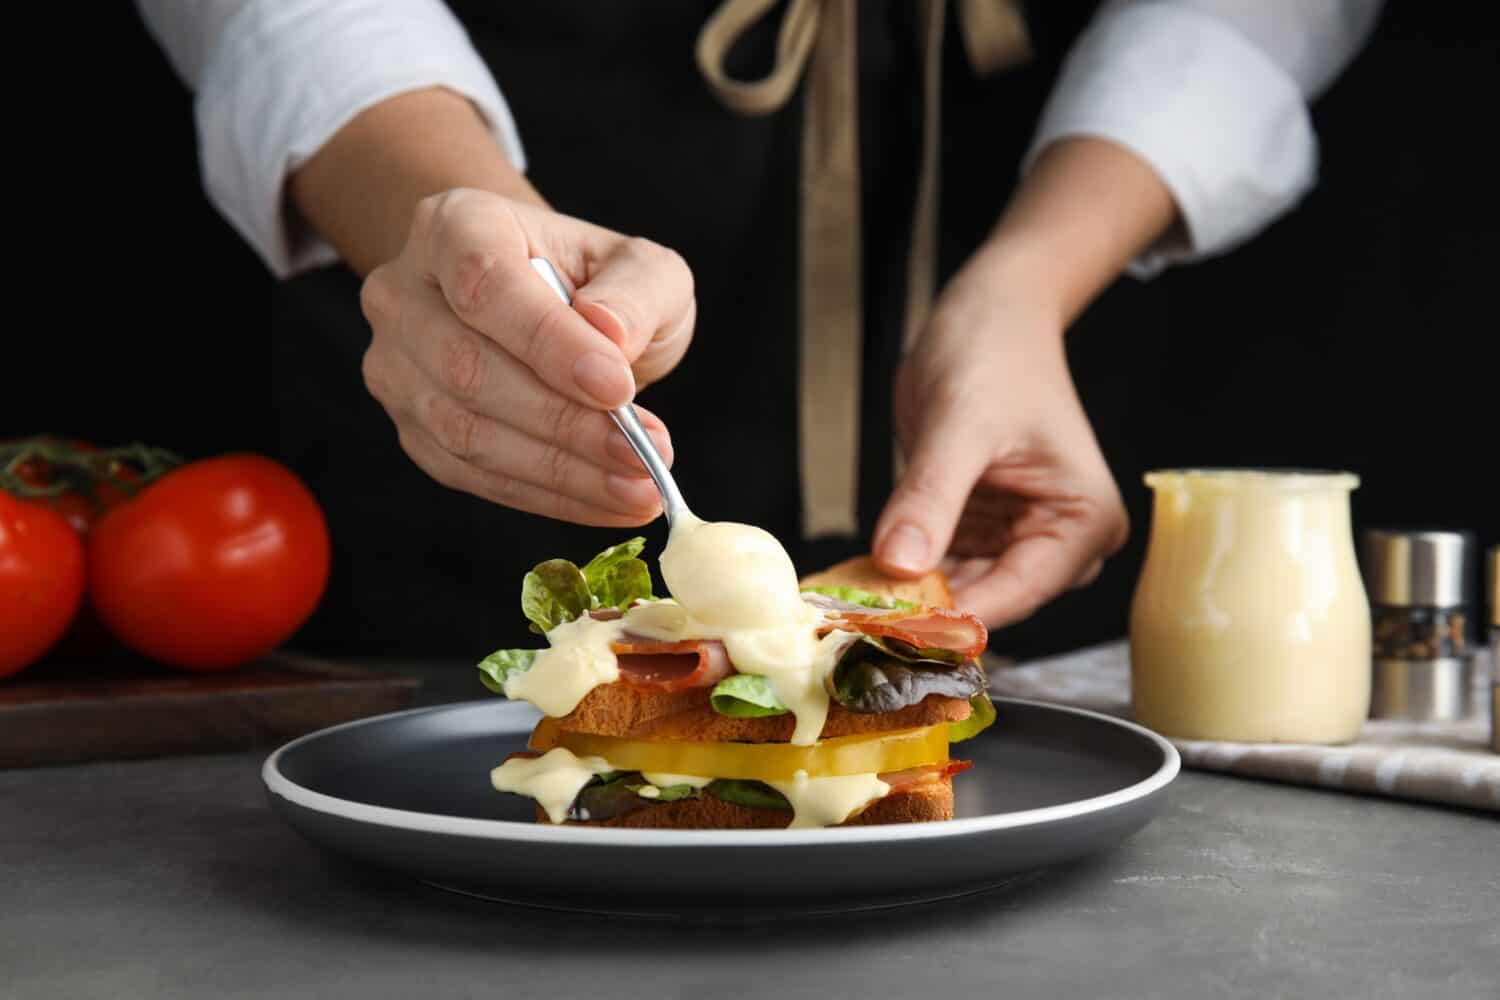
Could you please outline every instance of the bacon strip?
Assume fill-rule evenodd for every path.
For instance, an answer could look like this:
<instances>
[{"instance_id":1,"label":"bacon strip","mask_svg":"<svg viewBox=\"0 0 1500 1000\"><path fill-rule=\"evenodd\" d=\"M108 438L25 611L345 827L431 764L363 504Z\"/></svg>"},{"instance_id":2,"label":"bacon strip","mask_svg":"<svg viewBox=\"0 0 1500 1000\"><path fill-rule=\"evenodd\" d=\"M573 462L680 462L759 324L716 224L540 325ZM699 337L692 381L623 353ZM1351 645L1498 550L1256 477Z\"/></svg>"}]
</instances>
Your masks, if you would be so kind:
<instances>
[{"instance_id":1,"label":"bacon strip","mask_svg":"<svg viewBox=\"0 0 1500 1000\"><path fill-rule=\"evenodd\" d=\"M918 786L943 779L969 769L974 765L969 760L950 760L944 763L906 769L901 771L879 774L879 779L890 786L890 794L907 791Z\"/></svg>"},{"instance_id":2,"label":"bacon strip","mask_svg":"<svg viewBox=\"0 0 1500 1000\"><path fill-rule=\"evenodd\" d=\"M982 622L973 615L949 609L925 608L887 612L842 612L828 618L820 628L820 636L836 629L899 640L915 647L943 649L972 659L984 651L987 641L987 631Z\"/></svg>"},{"instance_id":3,"label":"bacon strip","mask_svg":"<svg viewBox=\"0 0 1500 1000\"><path fill-rule=\"evenodd\" d=\"M635 690L671 692L700 687L710 687L731 674L733 669L723 643L716 640L689 640L674 642L647 639L626 634L620 641L611 644L611 650L616 653L620 674L620 682Z\"/></svg>"}]
</instances>

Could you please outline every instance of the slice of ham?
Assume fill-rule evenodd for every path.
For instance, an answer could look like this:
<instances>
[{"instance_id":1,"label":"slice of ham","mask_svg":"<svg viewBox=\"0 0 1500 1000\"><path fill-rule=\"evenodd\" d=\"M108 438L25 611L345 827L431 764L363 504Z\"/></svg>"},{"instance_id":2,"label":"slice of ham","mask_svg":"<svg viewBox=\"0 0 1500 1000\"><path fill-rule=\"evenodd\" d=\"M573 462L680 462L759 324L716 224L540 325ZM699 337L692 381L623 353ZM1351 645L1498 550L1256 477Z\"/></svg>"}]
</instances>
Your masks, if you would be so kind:
<instances>
[{"instance_id":1,"label":"slice of ham","mask_svg":"<svg viewBox=\"0 0 1500 1000\"><path fill-rule=\"evenodd\" d=\"M944 763L911 768L896 772L882 773L877 777L891 787L889 794L904 792L931 782L938 781L969 769L973 766L972 761L962 760L950 760Z\"/></svg>"},{"instance_id":2,"label":"slice of ham","mask_svg":"<svg viewBox=\"0 0 1500 1000\"><path fill-rule=\"evenodd\" d=\"M710 687L731 674L733 669L723 643L715 640L662 641L633 636L628 633L609 647L617 656L621 683L635 690L671 692L700 687Z\"/></svg>"},{"instance_id":3,"label":"slice of ham","mask_svg":"<svg viewBox=\"0 0 1500 1000\"><path fill-rule=\"evenodd\" d=\"M921 608L886 612L864 612L842 611L829 615L820 629L820 636L835 630L851 631L873 636L895 639L915 647L943 649L972 659L982 653L987 643L987 630L981 621L971 614L950 609Z\"/></svg>"}]
</instances>

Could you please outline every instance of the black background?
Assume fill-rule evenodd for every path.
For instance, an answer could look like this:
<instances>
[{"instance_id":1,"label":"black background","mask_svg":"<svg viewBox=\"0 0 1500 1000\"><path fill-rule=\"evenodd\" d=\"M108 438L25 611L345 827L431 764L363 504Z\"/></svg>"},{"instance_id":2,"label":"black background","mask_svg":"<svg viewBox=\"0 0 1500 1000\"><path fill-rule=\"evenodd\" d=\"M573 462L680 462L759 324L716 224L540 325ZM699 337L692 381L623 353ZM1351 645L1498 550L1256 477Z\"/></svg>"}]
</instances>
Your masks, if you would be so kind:
<instances>
[{"instance_id":1,"label":"black background","mask_svg":"<svg viewBox=\"0 0 1500 1000\"><path fill-rule=\"evenodd\" d=\"M1398 3L1388 7L1369 47L1313 110L1322 145L1321 183L1298 210L1249 245L1224 258L1174 270L1146 284L1124 279L1070 334L1076 380L1133 515L1132 542L1090 591L1065 596L1030 622L996 636L995 647L1020 654L1061 648L1123 633L1128 596L1145 546L1149 498L1139 478L1145 468L1182 465L1251 465L1353 469L1364 479L1355 499L1356 523L1465 528L1487 545L1500 543L1500 327L1491 304L1500 262L1500 209L1493 135L1500 78L1496 25L1483 6ZM85 93L71 96L40 81L43 112L16 115L22 173L14 209L12 315L6 341L0 437L49 431L111 443L145 439L196 457L237 449L274 450L273 373L267 336L273 284L257 260L205 201L197 175L190 99L127 3L90 6L90 23L67 62L90 67ZM975 236L959 226L945 234L945 261L951 268ZM975 212L976 233L994 214Z\"/></svg>"}]
</instances>

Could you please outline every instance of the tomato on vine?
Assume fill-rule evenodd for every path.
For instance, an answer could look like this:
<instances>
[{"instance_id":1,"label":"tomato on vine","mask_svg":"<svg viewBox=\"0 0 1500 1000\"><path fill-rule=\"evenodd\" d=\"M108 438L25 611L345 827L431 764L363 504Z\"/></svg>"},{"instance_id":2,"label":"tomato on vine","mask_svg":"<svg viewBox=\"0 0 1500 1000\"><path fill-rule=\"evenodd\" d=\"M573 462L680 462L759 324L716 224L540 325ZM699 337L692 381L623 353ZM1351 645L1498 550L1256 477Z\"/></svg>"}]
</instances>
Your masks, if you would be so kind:
<instances>
[{"instance_id":1,"label":"tomato on vine","mask_svg":"<svg viewBox=\"0 0 1500 1000\"><path fill-rule=\"evenodd\" d=\"M314 497L289 469L259 455L226 455L185 464L166 451L137 445L102 450L86 442L40 437L0 443L0 486L5 520L0 523L0 677L45 654L74 622L58 651L91 655L100 651L84 641L87 624L99 622L130 649L163 663L193 670L222 670L245 664L279 645L307 620L321 598L329 573L330 543L323 514ZM88 597L80 614L80 592Z\"/></svg>"},{"instance_id":2,"label":"tomato on vine","mask_svg":"<svg viewBox=\"0 0 1500 1000\"><path fill-rule=\"evenodd\" d=\"M84 553L81 539L62 515L41 505L29 503L0 490L0 678L14 674L41 657L63 636L79 607L84 588Z\"/></svg>"},{"instance_id":3,"label":"tomato on vine","mask_svg":"<svg viewBox=\"0 0 1500 1000\"><path fill-rule=\"evenodd\" d=\"M94 522L109 510L128 499L155 478L182 463L170 452L137 444L103 450L88 441L44 435L0 443L0 489L19 500L59 513L82 539ZM95 659L110 654L118 645L85 599L61 637L49 645L54 656L72 659Z\"/></svg>"}]
</instances>

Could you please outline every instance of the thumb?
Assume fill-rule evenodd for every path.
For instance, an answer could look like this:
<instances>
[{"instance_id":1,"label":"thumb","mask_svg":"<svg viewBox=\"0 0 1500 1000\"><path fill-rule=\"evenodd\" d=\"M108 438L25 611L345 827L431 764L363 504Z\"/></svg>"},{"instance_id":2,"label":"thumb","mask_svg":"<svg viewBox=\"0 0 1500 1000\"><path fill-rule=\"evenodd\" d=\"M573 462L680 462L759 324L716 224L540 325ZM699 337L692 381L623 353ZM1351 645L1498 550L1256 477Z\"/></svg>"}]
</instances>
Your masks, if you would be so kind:
<instances>
[{"instance_id":1,"label":"thumb","mask_svg":"<svg viewBox=\"0 0 1500 1000\"><path fill-rule=\"evenodd\" d=\"M621 238L612 246L587 281L574 294L574 307L588 322L616 344L633 365L656 343L681 341L685 350L684 326L690 336L694 311L693 277L684 260L676 252L643 238Z\"/></svg>"},{"instance_id":2,"label":"thumb","mask_svg":"<svg viewBox=\"0 0 1500 1000\"><path fill-rule=\"evenodd\" d=\"M965 435L962 425L947 413L933 414L925 420L916 436L909 462L877 523L873 551L875 562L882 572L899 577L916 577L931 570L948 549L955 527L986 461L986 453Z\"/></svg>"}]
</instances>

